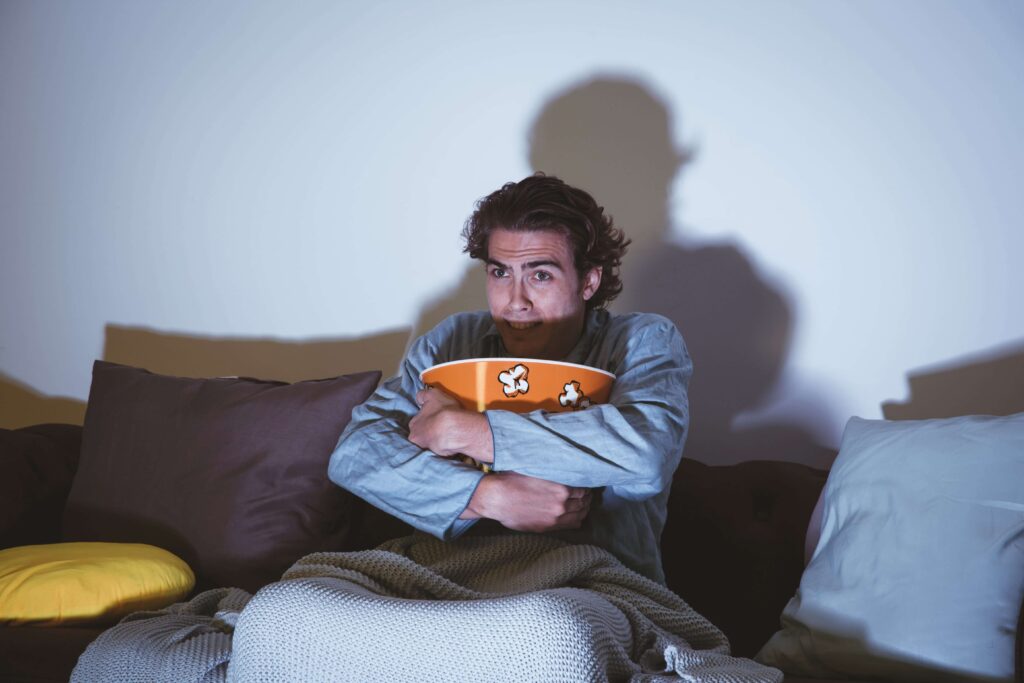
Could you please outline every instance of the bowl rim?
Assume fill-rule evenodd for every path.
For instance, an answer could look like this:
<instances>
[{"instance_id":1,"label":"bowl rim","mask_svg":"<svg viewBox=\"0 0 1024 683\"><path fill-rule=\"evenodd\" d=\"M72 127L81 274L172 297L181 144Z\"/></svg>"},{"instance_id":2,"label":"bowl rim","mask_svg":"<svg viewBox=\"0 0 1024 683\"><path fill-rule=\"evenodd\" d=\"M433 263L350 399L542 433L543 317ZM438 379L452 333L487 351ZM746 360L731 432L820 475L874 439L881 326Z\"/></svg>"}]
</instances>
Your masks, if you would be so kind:
<instances>
[{"instance_id":1,"label":"bowl rim","mask_svg":"<svg viewBox=\"0 0 1024 683\"><path fill-rule=\"evenodd\" d=\"M558 365L583 369L596 372L607 376L613 380L616 380L616 375L608 371L596 367L563 361L550 360L518 357L480 357L474 358L450 361L433 365L421 371L419 375L421 381L427 372L449 366L468 363L476 363L482 361L490 362L495 361L523 363Z\"/></svg>"}]
</instances>

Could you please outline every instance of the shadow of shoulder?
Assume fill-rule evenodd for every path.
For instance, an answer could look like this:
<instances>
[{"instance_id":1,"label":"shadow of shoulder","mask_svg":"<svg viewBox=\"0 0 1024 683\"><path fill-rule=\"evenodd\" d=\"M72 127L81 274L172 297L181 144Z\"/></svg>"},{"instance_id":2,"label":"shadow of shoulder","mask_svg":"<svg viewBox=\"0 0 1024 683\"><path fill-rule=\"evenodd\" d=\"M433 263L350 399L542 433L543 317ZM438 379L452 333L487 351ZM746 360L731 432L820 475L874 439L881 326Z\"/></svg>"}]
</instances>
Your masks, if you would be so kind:
<instances>
[{"instance_id":1,"label":"shadow of shoulder","mask_svg":"<svg viewBox=\"0 0 1024 683\"><path fill-rule=\"evenodd\" d=\"M943 418L964 415L1008 415L1024 412L1024 340L1000 349L947 362L931 369L908 372L909 396L905 402L890 401L882 404L884 418L896 420Z\"/></svg>"},{"instance_id":2,"label":"shadow of shoulder","mask_svg":"<svg viewBox=\"0 0 1024 683\"><path fill-rule=\"evenodd\" d=\"M72 398L48 396L13 378L0 373L0 429L15 429L27 426L46 423L83 424L87 402Z\"/></svg>"},{"instance_id":3,"label":"shadow of shoulder","mask_svg":"<svg viewBox=\"0 0 1024 683\"><path fill-rule=\"evenodd\" d=\"M143 368L155 373L192 377L238 376L289 382L317 379L371 370L380 370L385 377L393 375L398 368L409 334L409 328L401 328L357 338L294 340L269 338L215 337L163 332L146 328L106 325L103 360Z\"/></svg>"}]
</instances>

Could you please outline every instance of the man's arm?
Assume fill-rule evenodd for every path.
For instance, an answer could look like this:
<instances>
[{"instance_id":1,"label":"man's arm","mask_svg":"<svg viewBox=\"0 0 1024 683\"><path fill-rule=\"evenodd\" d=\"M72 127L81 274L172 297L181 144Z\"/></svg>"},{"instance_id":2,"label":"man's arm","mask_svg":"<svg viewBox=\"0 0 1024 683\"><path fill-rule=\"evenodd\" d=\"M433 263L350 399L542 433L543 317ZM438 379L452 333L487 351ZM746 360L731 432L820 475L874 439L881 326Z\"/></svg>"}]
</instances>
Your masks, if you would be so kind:
<instances>
[{"instance_id":1,"label":"man's arm","mask_svg":"<svg viewBox=\"0 0 1024 683\"><path fill-rule=\"evenodd\" d=\"M414 443L441 456L469 455L479 462L490 464L493 460L493 439L487 419L483 414L462 408L458 401L441 389L435 389L429 386L416 393L416 402L421 410L410 420L408 439Z\"/></svg>"},{"instance_id":2,"label":"man's arm","mask_svg":"<svg viewBox=\"0 0 1024 683\"><path fill-rule=\"evenodd\" d=\"M608 403L595 405L585 410L566 413L490 411L486 413L493 436L494 456L492 467L496 471L510 471L559 482L575 487L610 487L623 499L645 499L667 489L681 457L689 422L687 392L692 365L681 336L672 322L658 316L638 329L630 330L618 344L622 360L615 365L616 377Z\"/></svg>"},{"instance_id":3,"label":"man's arm","mask_svg":"<svg viewBox=\"0 0 1024 683\"><path fill-rule=\"evenodd\" d=\"M589 489L568 487L557 483L512 472L488 473L481 481L460 519L490 518L508 528L520 531L543 532L579 527L588 513L591 502L591 493Z\"/></svg>"},{"instance_id":4,"label":"man's arm","mask_svg":"<svg viewBox=\"0 0 1024 683\"><path fill-rule=\"evenodd\" d=\"M331 480L379 508L426 532L444 539L456 537L481 517L495 519L509 528L538 531L578 526L589 507L589 492L525 476L488 475L457 460L446 458L409 440L409 427L421 412L414 398L420 386L419 371L433 363L436 353L427 338L421 338L414 343L402 365L399 375L386 381L367 402L356 408L331 457L328 473ZM515 501L530 501L529 509L517 506ZM471 413L477 418L486 422L482 415Z\"/></svg>"},{"instance_id":5,"label":"man's arm","mask_svg":"<svg viewBox=\"0 0 1024 683\"><path fill-rule=\"evenodd\" d=\"M589 489L568 487L557 483L512 472L490 473L481 480L460 519L492 518L510 529L539 532L579 527L589 510L591 495ZM458 401L441 390L429 388L417 392L416 399L421 411L410 421L409 440L442 456L468 454L481 462L491 462L493 458L492 438L489 425L484 415L462 408Z\"/></svg>"},{"instance_id":6,"label":"man's arm","mask_svg":"<svg viewBox=\"0 0 1024 683\"><path fill-rule=\"evenodd\" d=\"M385 381L367 401L353 410L351 420L341 435L329 462L328 475L333 482L357 495L376 507L403 520L416 528L441 538L453 538L470 526L472 521L457 521L483 476L483 472L457 461L441 458L408 440L408 423L418 410L414 397L419 387L419 371L430 364L436 352L429 339L421 336L412 346L402 363L398 375Z\"/></svg>"}]
</instances>

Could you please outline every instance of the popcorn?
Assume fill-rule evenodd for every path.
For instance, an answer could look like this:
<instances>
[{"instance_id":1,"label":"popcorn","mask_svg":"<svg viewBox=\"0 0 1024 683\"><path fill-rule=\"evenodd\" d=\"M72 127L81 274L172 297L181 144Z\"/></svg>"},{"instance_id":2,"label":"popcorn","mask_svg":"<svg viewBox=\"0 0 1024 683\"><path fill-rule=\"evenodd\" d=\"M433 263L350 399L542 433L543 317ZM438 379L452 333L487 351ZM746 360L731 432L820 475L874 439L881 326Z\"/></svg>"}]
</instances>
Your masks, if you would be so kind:
<instances>
[{"instance_id":1,"label":"popcorn","mask_svg":"<svg viewBox=\"0 0 1024 683\"><path fill-rule=\"evenodd\" d=\"M521 394L526 394L529 390L529 384L527 380L529 370L528 367L522 364L517 364L512 368L499 374L498 379L503 385L503 390L506 397L513 398Z\"/></svg>"},{"instance_id":2,"label":"popcorn","mask_svg":"<svg viewBox=\"0 0 1024 683\"><path fill-rule=\"evenodd\" d=\"M559 402L563 407L567 407L571 406L574 410L581 410L591 407L591 402L581 389L580 382L574 380L564 385L564 393L559 395Z\"/></svg>"}]
</instances>

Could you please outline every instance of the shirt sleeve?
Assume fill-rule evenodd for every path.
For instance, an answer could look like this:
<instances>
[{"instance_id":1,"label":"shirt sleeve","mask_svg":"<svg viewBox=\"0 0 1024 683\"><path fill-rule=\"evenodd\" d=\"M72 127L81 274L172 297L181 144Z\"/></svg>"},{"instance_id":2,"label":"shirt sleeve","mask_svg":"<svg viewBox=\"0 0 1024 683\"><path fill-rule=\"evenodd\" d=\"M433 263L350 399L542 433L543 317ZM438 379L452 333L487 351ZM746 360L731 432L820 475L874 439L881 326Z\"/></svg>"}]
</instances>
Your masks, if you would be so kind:
<instances>
[{"instance_id":1,"label":"shirt sleeve","mask_svg":"<svg viewBox=\"0 0 1024 683\"><path fill-rule=\"evenodd\" d=\"M640 500L654 496L668 487L681 457L689 422L687 394L692 365L681 336L673 324L664 320L624 337L625 354L615 370L616 377L608 403L573 412L535 411L523 414L500 410L486 411L494 442L494 471L510 471L578 487L610 487L622 498Z\"/></svg>"},{"instance_id":2,"label":"shirt sleeve","mask_svg":"<svg viewBox=\"0 0 1024 683\"><path fill-rule=\"evenodd\" d=\"M469 503L483 475L481 471L459 461L443 458L409 441L408 423L419 409L415 401L416 392L421 388L420 371L432 365L436 354L428 337L420 337L413 345L403 361L399 374L383 383L367 401L353 410L351 420L341 435L329 462L328 475L333 482L414 527L445 540L457 537L476 521L457 519Z\"/></svg>"}]
</instances>

